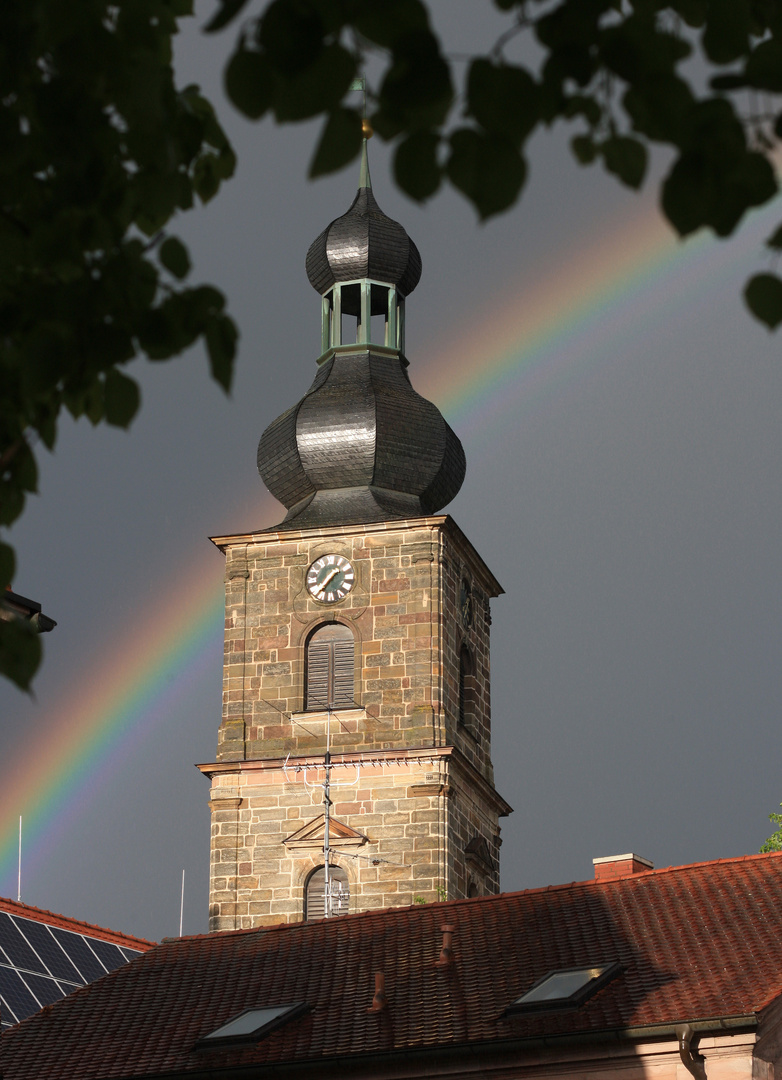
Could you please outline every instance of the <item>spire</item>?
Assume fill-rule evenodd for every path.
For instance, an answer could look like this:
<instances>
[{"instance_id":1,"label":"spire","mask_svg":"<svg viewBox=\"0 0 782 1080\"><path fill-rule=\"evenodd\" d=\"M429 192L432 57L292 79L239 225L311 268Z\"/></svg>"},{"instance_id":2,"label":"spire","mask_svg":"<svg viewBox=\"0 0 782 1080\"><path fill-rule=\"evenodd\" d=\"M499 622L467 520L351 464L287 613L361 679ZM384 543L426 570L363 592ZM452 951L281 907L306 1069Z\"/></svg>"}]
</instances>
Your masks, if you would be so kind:
<instances>
[{"instance_id":1,"label":"spire","mask_svg":"<svg viewBox=\"0 0 782 1080\"><path fill-rule=\"evenodd\" d=\"M359 186L359 190L364 189L371 190L372 187L368 161L368 140L372 133L367 120L364 118L363 127L365 135L362 144Z\"/></svg>"},{"instance_id":2,"label":"spire","mask_svg":"<svg viewBox=\"0 0 782 1080\"><path fill-rule=\"evenodd\" d=\"M364 189L371 190L372 187L368 161L368 140L373 136L373 130L367 115L367 105L366 82L365 76L360 76L351 83L351 89L362 91L362 128L363 136L359 183L359 190Z\"/></svg>"}]
</instances>

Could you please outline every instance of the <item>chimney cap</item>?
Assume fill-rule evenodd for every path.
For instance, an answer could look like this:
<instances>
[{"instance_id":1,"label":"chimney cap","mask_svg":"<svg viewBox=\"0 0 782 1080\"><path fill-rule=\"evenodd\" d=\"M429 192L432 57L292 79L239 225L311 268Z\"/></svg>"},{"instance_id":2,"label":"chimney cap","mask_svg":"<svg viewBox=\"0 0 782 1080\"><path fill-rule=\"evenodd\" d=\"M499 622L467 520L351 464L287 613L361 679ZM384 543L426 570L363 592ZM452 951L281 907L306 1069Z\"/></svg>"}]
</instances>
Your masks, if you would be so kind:
<instances>
[{"instance_id":1,"label":"chimney cap","mask_svg":"<svg viewBox=\"0 0 782 1080\"><path fill-rule=\"evenodd\" d=\"M594 865L609 863L624 862L637 862L642 864L649 869L654 869L653 862L641 856L634 853L627 853L625 854L595 858L592 860Z\"/></svg>"},{"instance_id":2,"label":"chimney cap","mask_svg":"<svg viewBox=\"0 0 782 1080\"><path fill-rule=\"evenodd\" d=\"M654 864L649 860L633 852L619 855L604 857L594 858L593 863L595 870L595 880L605 880L627 875L642 873L654 869Z\"/></svg>"}]
</instances>

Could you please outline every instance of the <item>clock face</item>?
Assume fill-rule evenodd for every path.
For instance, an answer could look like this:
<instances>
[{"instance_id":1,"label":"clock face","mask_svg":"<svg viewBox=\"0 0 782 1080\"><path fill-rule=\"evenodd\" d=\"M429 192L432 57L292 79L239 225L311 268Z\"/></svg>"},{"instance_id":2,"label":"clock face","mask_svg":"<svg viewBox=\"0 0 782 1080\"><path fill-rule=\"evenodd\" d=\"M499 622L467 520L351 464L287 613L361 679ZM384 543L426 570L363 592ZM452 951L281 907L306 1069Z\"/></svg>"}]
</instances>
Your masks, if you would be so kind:
<instances>
[{"instance_id":1,"label":"clock face","mask_svg":"<svg viewBox=\"0 0 782 1080\"><path fill-rule=\"evenodd\" d=\"M314 561L307 571L306 580L307 589L315 600L325 603L333 603L344 599L353 587L355 579L354 569L348 560L342 556L334 554L328 554Z\"/></svg>"}]
</instances>

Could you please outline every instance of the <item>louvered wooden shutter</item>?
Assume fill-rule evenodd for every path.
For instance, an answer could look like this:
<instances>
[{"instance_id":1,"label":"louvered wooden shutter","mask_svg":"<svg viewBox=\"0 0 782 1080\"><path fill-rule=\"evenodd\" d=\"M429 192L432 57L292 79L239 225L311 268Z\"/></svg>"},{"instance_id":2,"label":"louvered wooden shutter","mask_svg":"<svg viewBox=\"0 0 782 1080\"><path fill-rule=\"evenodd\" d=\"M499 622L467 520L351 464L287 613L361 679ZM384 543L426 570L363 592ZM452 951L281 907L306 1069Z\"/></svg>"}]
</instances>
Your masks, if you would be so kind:
<instances>
[{"instance_id":1,"label":"louvered wooden shutter","mask_svg":"<svg viewBox=\"0 0 782 1080\"><path fill-rule=\"evenodd\" d=\"M307 659L307 709L324 709L329 702L329 671L331 650L328 642L319 642L312 640L309 645Z\"/></svg>"},{"instance_id":2,"label":"louvered wooden shutter","mask_svg":"<svg viewBox=\"0 0 782 1080\"><path fill-rule=\"evenodd\" d=\"M341 624L334 623L320 628L310 637L307 649L307 683L306 706L307 710L317 710L332 706L351 706L354 700L354 640L351 631Z\"/></svg>"},{"instance_id":3,"label":"louvered wooden shutter","mask_svg":"<svg viewBox=\"0 0 782 1080\"><path fill-rule=\"evenodd\" d=\"M350 640L336 640L333 644L333 662L332 701L333 705L349 706L353 704L354 694L354 642L351 634Z\"/></svg>"},{"instance_id":4,"label":"louvered wooden shutter","mask_svg":"<svg viewBox=\"0 0 782 1080\"><path fill-rule=\"evenodd\" d=\"M464 649L460 655L459 672L459 688L458 717L459 723L463 725L465 722L465 715L466 711L465 706L465 685L466 675Z\"/></svg>"},{"instance_id":5,"label":"louvered wooden shutter","mask_svg":"<svg viewBox=\"0 0 782 1080\"><path fill-rule=\"evenodd\" d=\"M308 921L325 918L325 869L321 867L312 873L307 882L305 902L305 918ZM338 866L329 866L329 882L332 901L331 906L331 912L332 916L348 914L349 902L350 897L349 884L346 872Z\"/></svg>"}]
</instances>

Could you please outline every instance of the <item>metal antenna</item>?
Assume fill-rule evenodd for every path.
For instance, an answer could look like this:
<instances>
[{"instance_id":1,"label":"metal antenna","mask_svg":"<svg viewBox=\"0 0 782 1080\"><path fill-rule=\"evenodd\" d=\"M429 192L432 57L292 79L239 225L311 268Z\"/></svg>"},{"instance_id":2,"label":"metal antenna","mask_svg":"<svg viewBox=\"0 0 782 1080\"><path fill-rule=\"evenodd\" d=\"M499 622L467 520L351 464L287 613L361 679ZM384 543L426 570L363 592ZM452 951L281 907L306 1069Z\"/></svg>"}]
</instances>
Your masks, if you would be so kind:
<instances>
[{"instance_id":1,"label":"metal antenna","mask_svg":"<svg viewBox=\"0 0 782 1080\"><path fill-rule=\"evenodd\" d=\"M327 702L327 733L325 759L324 794L324 917L329 918L331 913L330 878L329 872L330 850L330 838L329 833L331 800L330 799L330 778L331 766L330 743L330 729L331 707Z\"/></svg>"},{"instance_id":2,"label":"metal antenna","mask_svg":"<svg viewBox=\"0 0 782 1080\"><path fill-rule=\"evenodd\" d=\"M179 935L180 939L183 935L183 911L184 899L185 877L185 869L183 869L182 874L180 910Z\"/></svg>"},{"instance_id":3,"label":"metal antenna","mask_svg":"<svg viewBox=\"0 0 782 1080\"><path fill-rule=\"evenodd\" d=\"M331 888L330 869L330 813L332 802L330 797L331 785L331 772L334 767L331 760L330 737L331 721L333 706L330 701L315 700L317 704L325 707L327 721L326 730L326 748L324 758L323 803L324 809L324 843L323 847L324 867L324 917L329 918L333 915ZM336 718L346 732L348 730L339 717L335 712ZM358 781L359 771L357 766L356 784ZM305 784L307 783L305 770ZM353 705L357 704L352 700Z\"/></svg>"},{"instance_id":4,"label":"metal antenna","mask_svg":"<svg viewBox=\"0 0 782 1080\"><path fill-rule=\"evenodd\" d=\"M18 869L17 892L17 902L21 902L21 873L22 851L22 815L20 815L19 820L18 858Z\"/></svg>"}]
</instances>

